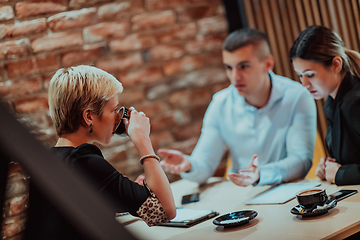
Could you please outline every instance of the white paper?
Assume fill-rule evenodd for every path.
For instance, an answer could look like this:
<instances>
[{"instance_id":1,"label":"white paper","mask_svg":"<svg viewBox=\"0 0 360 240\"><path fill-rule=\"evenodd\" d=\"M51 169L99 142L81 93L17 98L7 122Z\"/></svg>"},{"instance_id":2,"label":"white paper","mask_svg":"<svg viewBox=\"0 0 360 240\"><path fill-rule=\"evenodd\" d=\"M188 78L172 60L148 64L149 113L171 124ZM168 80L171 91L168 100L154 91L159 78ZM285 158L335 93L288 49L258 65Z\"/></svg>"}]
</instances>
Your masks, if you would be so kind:
<instances>
[{"instance_id":1,"label":"white paper","mask_svg":"<svg viewBox=\"0 0 360 240\"><path fill-rule=\"evenodd\" d=\"M198 219L199 218L211 213L213 210L200 209L182 208L176 208L177 214L175 218L170 221L173 222L181 222Z\"/></svg>"}]
</instances>

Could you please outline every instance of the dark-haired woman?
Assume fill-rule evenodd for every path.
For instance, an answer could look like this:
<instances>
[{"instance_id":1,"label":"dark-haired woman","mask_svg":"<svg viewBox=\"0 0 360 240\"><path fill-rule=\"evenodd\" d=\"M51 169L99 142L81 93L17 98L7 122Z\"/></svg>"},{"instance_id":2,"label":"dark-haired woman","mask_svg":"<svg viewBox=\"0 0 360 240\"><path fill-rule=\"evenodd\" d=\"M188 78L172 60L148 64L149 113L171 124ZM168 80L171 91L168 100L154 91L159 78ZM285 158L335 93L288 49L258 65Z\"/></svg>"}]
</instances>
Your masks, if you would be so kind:
<instances>
[{"instance_id":1,"label":"dark-haired woman","mask_svg":"<svg viewBox=\"0 0 360 240\"><path fill-rule=\"evenodd\" d=\"M315 99L327 98L324 109L328 122L326 137L326 146L330 156L326 159L322 159L318 165L316 171L317 176L322 179L338 185L360 184L360 65L360 54L352 50L346 49L342 40L335 32L328 28L323 26L311 26L302 31L294 43L290 51L290 59L298 76L304 87L306 87Z\"/></svg>"}]
</instances>

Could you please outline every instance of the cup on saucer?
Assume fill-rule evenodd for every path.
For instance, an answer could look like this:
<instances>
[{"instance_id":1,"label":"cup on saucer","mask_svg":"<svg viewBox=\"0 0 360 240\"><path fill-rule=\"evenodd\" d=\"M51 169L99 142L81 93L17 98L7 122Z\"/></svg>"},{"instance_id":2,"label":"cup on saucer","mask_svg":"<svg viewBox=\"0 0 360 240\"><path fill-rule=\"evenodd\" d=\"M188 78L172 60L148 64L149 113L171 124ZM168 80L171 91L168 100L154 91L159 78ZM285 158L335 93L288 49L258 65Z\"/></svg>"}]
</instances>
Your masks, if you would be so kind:
<instances>
[{"instance_id":1,"label":"cup on saucer","mask_svg":"<svg viewBox=\"0 0 360 240\"><path fill-rule=\"evenodd\" d=\"M309 189L303 190L296 194L297 200L299 204L300 205L305 206L303 207L307 210L308 209L316 208L316 206L320 205L322 206L328 199L325 188L313 188Z\"/></svg>"}]
</instances>

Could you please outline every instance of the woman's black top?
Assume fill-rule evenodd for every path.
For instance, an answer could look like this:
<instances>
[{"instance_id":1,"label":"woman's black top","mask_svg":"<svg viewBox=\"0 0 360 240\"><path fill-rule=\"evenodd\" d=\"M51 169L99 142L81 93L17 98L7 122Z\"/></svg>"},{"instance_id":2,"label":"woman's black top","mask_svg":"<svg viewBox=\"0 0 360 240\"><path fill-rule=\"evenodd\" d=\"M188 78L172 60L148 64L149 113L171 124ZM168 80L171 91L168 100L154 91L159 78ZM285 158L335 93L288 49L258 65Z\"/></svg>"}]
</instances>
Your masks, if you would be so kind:
<instances>
[{"instance_id":1,"label":"woman's black top","mask_svg":"<svg viewBox=\"0 0 360 240\"><path fill-rule=\"evenodd\" d=\"M341 166L336 174L335 181L335 185L341 185L360 184L360 78L347 74L343 80L339 88L335 99L328 97L324 106L324 110L328 121L326 139L326 146L330 157L335 158L337 163L341 164Z\"/></svg>"},{"instance_id":2,"label":"woman's black top","mask_svg":"<svg viewBox=\"0 0 360 240\"><path fill-rule=\"evenodd\" d=\"M149 190L145 187L133 182L121 174L110 164L105 160L99 148L91 144L83 144L75 148L71 147L53 147L51 150L62 159L62 160L75 174L79 174L78 171L85 175L98 191L108 197L108 199L112 200L117 208L117 212L128 211L134 216L138 216L137 211L150 195ZM83 239L83 237L76 231L41 193L34 187L30 186L29 200L30 198L29 216L26 236L30 239Z\"/></svg>"}]
</instances>

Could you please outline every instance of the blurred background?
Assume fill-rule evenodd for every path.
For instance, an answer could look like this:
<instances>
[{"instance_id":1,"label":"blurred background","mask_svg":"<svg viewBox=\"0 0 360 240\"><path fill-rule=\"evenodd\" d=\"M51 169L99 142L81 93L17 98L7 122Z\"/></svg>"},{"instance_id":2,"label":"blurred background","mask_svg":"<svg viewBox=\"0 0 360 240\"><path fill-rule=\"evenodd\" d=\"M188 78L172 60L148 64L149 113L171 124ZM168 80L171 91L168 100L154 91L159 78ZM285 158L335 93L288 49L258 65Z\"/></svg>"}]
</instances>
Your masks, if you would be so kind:
<instances>
[{"instance_id":1,"label":"blurred background","mask_svg":"<svg viewBox=\"0 0 360 240\"><path fill-rule=\"evenodd\" d=\"M124 85L124 91L121 95L121 104L127 107L133 106L150 117L152 126L151 137L155 150L162 148L178 149L187 154L191 153L200 135L203 116L213 94L229 85L222 65L221 44L230 31L244 27L256 28L268 34L276 63L274 73L297 80L288 58L289 50L300 31L313 24L324 25L338 32L347 47L359 51L360 47L360 0L143 0L35 0L31 1L13 0L0 0L0 101L48 147L53 146L57 139L48 111L48 97L47 92L50 79L57 69L82 64L96 66L114 75ZM15 187L7 188L8 223L4 229L3 239L14 239L21 230L21 213L26 208L28 180L18 164L13 164L9 173L9 180ZM115 136L110 146L100 146L106 158L113 166L133 180L143 171L138 161L139 157L128 137ZM325 136L326 122L322 109L323 101L317 101L318 113L318 128L321 138ZM226 154L215 174L222 175L226 164ZM178 176L168 175L170 181L178 180ZM17 225L11 225L14 216L18 218Z\"/></svg>"}]
</instances>

